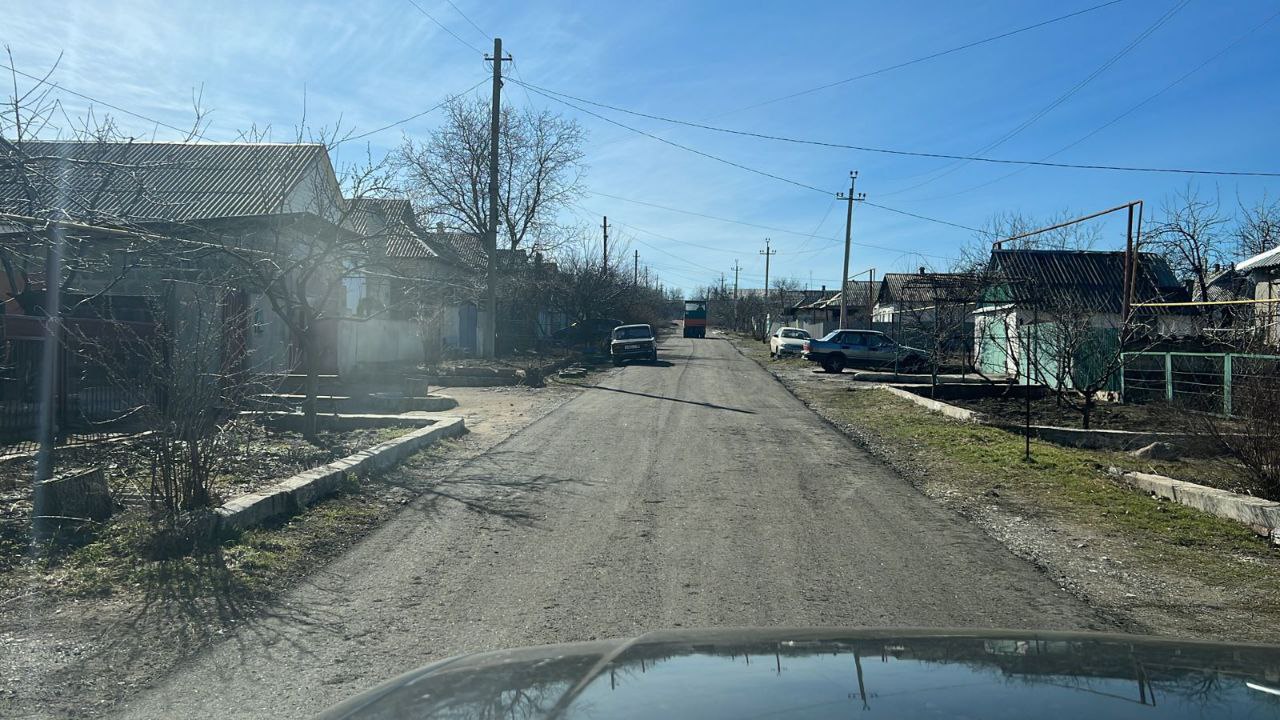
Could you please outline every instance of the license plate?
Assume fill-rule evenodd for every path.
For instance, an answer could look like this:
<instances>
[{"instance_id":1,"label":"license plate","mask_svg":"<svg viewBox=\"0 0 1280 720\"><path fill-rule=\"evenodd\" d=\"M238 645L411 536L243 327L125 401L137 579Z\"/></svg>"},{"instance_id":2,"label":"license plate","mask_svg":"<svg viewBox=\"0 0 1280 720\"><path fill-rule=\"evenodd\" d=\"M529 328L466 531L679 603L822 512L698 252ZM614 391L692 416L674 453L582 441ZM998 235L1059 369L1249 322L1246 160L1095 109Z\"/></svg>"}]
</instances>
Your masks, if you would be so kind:
<instances>
[{"instance_id":1,"label":"license plate","mask_svg":"<svg viewBox=\"0 0 1280 720\"><path fill-rule=\"evenodd\" d=\"M639 349L643 346L639 344L629 344L624 346L624 350L632 350Z\"/></svg>"}]
</instances>

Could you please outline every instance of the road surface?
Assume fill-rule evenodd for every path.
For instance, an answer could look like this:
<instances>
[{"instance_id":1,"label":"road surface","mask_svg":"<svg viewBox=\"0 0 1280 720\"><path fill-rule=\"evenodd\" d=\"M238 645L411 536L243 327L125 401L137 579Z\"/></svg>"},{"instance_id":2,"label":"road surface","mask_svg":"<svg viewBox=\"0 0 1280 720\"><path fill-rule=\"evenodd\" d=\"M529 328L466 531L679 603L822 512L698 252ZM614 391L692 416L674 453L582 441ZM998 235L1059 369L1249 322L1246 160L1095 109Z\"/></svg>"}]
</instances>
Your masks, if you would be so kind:
<instances>
[{"instance_id":1,"label":"road surface","mask_svg":"<svg viewBox=\"0 0 1280 720\"><path fill-rule=\"evenodd\" d=\"M1096 613L958 516L938 506L805 408L768 374L723 340L668 339L658 365L636 365L591 376L593 387L454 473L431 481L427 495L281 600L279 606L200 654L119 709L128 718L305 716L414 666L462 652L635 634L670 627L808 625L1109 629Z\"/></svg>"}]
</instances>

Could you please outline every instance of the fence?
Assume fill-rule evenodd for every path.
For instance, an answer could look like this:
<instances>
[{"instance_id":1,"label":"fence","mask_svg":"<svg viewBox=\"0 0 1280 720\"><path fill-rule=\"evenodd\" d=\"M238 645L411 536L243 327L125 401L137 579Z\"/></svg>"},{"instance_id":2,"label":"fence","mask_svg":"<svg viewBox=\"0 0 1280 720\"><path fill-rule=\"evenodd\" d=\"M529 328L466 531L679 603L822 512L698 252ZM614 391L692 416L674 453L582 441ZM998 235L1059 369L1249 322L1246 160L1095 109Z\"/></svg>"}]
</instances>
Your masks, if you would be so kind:
<instances>
[{"instance_id":1,"label":"fence","mask_svg":"<svg viewBox=\"0 0 1280 720\"><path fill-rule=\"evenodd\" d=\"M1232 415L1233 411L1233 387L1245 383L1280 383L1280 355L1236 353L1174 352L1127 352L1122 354L1121 395L1125 402L1141 403L1154 401L1179 402L1192 409Z\"/></svg>"},{"instance_id":2,"label":"fence","mask_svg":"<svg viewBox=\"0 0 1280 720\"><path fill-rule=\"evenodd\" d=\"M157 389L142 382L129 386L107 381L101 370L72 338L65 338L58 351L53 418L56 442L61 445L91 444L137 430L129 412L145 402L157 400ZM44 340L30 333L26 323L9 323L5 329L9 331L0 343L0 456L28 453L37 450L40 418L40 378ZM91 322L77 320L77 331L103 335L103 331ZM149 332L152 326L142 323L131 323L144 331Z\"/></svg>"}]
</instances>

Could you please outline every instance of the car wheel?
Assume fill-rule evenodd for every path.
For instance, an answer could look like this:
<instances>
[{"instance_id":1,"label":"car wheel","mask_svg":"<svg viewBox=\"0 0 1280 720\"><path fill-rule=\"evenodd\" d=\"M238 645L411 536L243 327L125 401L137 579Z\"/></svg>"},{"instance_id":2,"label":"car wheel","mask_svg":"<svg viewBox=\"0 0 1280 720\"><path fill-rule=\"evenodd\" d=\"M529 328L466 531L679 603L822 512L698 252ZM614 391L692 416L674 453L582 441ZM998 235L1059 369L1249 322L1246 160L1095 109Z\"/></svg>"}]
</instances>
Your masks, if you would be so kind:
<instances>
[{"instance_id":1,"label":"car wheel","mask_svg":"<svg viewBox=\"0 0 1280 720\"><path fill-rule=\"evenodd\" d=\"M840 355L830 355L823 360L822 367L826 372L836 374L841 373L844 367L845 363L844 357Z\"/></svg>"},{"instance_id":2,"label":"car wheel","mask_svg":"<svg viewBox=\"0 0 1280 720\"><path fill-rule=\"evenodd\" d=\"M619 358L615 358L614 360L613 358L613 365L616 367L620 367L624 364L623 360Z\"/></svg>"},{"instance_id":3,"label":"car wheel","mask_svg":"<svg viewBox=\"0 0 1280 720\"><path fill-rule=\"evenodd\" d=\"M658 355L657 355L656 351L649 356L649 361L653 363L656 363L658 359Z\"/></svg>"}]
</instances>

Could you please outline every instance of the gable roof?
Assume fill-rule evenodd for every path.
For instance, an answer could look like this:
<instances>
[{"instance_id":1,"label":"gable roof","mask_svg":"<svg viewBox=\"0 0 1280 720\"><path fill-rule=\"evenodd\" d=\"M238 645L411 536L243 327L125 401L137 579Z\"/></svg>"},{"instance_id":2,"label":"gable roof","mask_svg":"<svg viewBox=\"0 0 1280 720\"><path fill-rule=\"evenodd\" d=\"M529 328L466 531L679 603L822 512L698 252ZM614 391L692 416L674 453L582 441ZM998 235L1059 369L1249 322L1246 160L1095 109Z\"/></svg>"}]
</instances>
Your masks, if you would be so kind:
<instances>
[{"instance_id":1,"label":"gable roof","mask_svg":"<svg viewBox=\"0 0 1280 720\"><path fill-rule=\"evenodd\" d=\"M407 199L395 198L360 198L351 200L350 219L355 232L366 237L378 239L385 248L386 257L413 259L438 258L439 254L423 241L416 226L415 217L411 204Z\"/></svg>"},{"instance_id":2,"label":"gable roof","mask_svg":"<svg viewBox=\"0 0 1280 720\"><path fill-rule=\"evenodd\" d=\"M934 304L939 300L950 303L973 303L978 293L977 285L972 275L961 273L944 273L918 272L916 273L886 273L881 280L877 303L889 305L921 306Z\"/></svg>"},{"instance_id":3,"label":"gable roof","mask_svg":"<svg viewBox=\"0 0 1280 720\"><path fill-rule=\"evenodd\" d=\"M321 163L328 169L327 149L317 144L226 143L68 142L26 141L12 144L17 153L0 144L0 209L25 215L32 211L25 191L30 187L36 195L35 214L44 214L59 205L73 218L87 220L105 217L126 218L133 222L180 222L271 214L286 211L285 201L310 169Z\"/></svg>"},{"instance_id":4,"label":"gable roof","mask_svg":"<svg viewBox=\"0 0 1280 720\"><path fill-rule=\"evenodd\" d=\"M1043 250L1001 250L993 250L991 257L992 270L1007 282L1002 288L1003 300L1017 304L1049 308L1086 308L1100 312L1121 313L1123 300L1125 252L1119 251ZM1190 293L1174 274L1163 257L1150 253L1138 253L1138 270L1133 291L1133 302L1185 302L1190 300ZM1157 313L1188 312L1193 308L1144 308Z\"/></svg>"}]
</instances>

